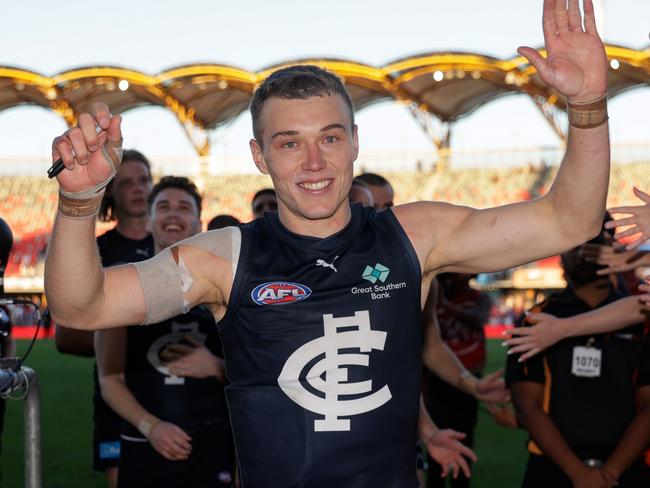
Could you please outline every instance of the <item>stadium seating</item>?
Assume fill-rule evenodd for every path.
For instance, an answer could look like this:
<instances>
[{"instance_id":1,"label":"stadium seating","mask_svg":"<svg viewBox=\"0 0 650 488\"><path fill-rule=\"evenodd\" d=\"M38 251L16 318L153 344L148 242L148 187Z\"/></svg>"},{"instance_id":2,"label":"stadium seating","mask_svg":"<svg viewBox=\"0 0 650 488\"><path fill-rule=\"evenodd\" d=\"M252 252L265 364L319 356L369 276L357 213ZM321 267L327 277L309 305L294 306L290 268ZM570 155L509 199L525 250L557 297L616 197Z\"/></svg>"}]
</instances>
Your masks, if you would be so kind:
<instances>
[{"instance_id":1,"label":"stadium seating","mask_svg":"<svg viewBox=\"0 0 650 488\"><path fill-rule=\"evenodd\" d=\"M382 173L393 183L397 204L418 200L436 200L482 208L534 198L548 190L558 168L530 165L525 167L507 168L492 168L452 169L442 172L408 172ZM12 227L15 243L6 276L41 276L45 248L55 213L57 198L57 184L45 177L25 176L3 176L0 188L0 214ZM204 195L203 219L205 223L218 214L230 214L245 222L251 219L250 202L254 193L261 188L271 186L270 178L263 175L204 176L197 181ZM639 204L632 192L633 185L650 191L650 175L647 162L613 165L608 205ZM99 224L98 233L104 232L112 224Z\"/></svg>"}]
</instances>

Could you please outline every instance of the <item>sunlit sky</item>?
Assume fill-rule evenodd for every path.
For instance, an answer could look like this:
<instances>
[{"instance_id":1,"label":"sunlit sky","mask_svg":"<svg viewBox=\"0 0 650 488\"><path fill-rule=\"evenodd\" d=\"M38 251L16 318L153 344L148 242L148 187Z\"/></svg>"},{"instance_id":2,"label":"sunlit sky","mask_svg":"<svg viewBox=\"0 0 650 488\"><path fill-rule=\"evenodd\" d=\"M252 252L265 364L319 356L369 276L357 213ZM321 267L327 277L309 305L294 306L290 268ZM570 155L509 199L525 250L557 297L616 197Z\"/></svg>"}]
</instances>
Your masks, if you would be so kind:
<instances>
[{"instance_id":1,"label":"sunlit sky","mask_svg":"<svg viewBox=\"0 0 650 488\"><path fill-rule=\"evenodd\" d=\"M0 65L18 67L49 75L84 66L103 65L122 66L154 74L172 67L198 62L224 63L254 71L290 59L318 57L342 58L379 66L409 55L434 51L471 51L504 58L513 57L519 45L542 46L541 22L542 0L465 0L451 1L429 0L375 1L333 0L323 2L290 0L225 2L216 0L87 2L78 0L59 2L36 0L28 2L2 2L0 37ZM526 96L509 96L489 104L456 124L452 144L457 149L546 146L558 146L558 139ZM358 112L362 151L430 150L431 145L404 107L386 101ZM66 128L62 120L52 113L37 107L22 107L0 112L0 156L48 156L51 139ZM125 147L137 147L151 156L194 156L194 151L173 116L160 108L141 108L125 113ZM602 37L607 42L638 49L649 47L650 0L602 0L600 22L605 22ZM649 86L619 96L609 104L613 143L650 141ZM230 125L213 133L213 153L246 155L251 134L249 117L245 113Z\"/></svg>"}]
</instances>

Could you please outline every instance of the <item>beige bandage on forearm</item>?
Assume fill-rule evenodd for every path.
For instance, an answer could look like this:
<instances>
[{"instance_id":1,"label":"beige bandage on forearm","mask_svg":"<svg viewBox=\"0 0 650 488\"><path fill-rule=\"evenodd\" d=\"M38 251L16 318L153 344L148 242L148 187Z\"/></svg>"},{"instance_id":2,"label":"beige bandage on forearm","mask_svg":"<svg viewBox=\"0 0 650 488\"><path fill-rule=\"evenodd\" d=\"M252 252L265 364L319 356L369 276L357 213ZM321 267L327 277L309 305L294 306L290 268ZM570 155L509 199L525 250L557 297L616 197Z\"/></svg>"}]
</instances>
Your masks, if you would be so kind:
<instances>
[{"instance_id":1,"label":"beige bandage on forearm","mask_svg":"<svg viewBox=\"0 0 650 488\"><path fill-rule=\"evenodd\" d=\"M185 296L195 282L191 272L183 260L181 246L191 246L202 249L230 263L232 267L232 277L235 277L241 246L241 233L238 227L227 227L227 228L201 233L171 246L149 260L132 264L139 273L141 285L144 293L146 312L143 324L157 323L180 314L187 313L191 305Z\"/></svg>"},{"instance_id":2,"label":"beige bandage on forearm","mask_svg":"<svg viewBox=\"0 0 650 488\"><path fill-rule=\"evenodd\" d=\"M111 174L102 182L89 189L78 192L69 192L59 189L59 202L58 207L61 214L67 217L74 218L84 218L92 216L96 216L99 210L105 189L109 182L114 178L118 171L121 163L122 155L122 138L118 141L108 141L102 146L101 151L104 158L111 168Z\"/></svg>"}]
</instances>

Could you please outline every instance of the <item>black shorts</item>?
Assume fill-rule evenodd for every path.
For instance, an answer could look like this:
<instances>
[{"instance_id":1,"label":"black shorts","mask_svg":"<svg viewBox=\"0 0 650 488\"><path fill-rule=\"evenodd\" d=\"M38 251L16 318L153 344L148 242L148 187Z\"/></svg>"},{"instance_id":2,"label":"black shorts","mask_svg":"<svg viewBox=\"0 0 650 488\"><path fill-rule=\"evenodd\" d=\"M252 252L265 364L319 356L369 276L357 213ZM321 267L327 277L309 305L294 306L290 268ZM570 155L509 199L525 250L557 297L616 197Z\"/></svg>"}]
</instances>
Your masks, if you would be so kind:
<instances>
[{"instance_id":1,"label":"black shorts","mask_svg":"<svg viewBox=\"0 0 650 488\"><path fill-rule=\"evenodd\" d=\"M104 471L109 468L117 467L119 463L121 442L120 444L120 433L123 420L105 403L100 394L97 376L95 370L95 393L93 397L93 404L94 408L93 415L93 469L97 471Z\"/></svg>"},{"instance_id":2,"label":"black shorts","mask_svg":"<svg viewBox=\"0 0 650 488\"><path fill-rule=\"evenodd\" d=\"M191 437L192 451L189 458L183 461L170 461L159 454L146 439L136 440L130 437L122 439L122 452L119 465L118 488L176 488L181 487L204 488L232 487L235 476L235 459L232 435L229 429L213 429L199 432L187 431Z\"/></svg>"}]
</instances>

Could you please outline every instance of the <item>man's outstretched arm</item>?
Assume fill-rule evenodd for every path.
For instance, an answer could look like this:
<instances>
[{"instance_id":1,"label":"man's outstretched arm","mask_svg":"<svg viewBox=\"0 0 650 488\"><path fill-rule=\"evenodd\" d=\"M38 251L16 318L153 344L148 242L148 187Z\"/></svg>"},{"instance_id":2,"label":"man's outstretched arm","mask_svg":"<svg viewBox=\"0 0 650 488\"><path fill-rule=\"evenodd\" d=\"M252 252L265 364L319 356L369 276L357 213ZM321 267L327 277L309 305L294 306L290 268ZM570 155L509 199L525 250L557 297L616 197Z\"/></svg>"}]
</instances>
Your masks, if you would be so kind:
<instances>
[{"instance_id":1,"label":"man's outstretched arm","mask_svg":"<svg viewBox=\"0 0 650 488\"><path fill-rule=\"evenodd\" d=\"M606 84L607 62L603 45L597 33L591 0L585 0L584 30L577 0L571 0L567 9L563 1L544 0L544 33L547 57L543 58L534 49L523 47L518 51L530 60L546 83L569 99L570 126L566 153L554 184L546 195L536 200L482 210L437 203L419 203L396 208L395 213L411 238L421 259L425 271L483 272L504 269L564 251L586 241L598 233L604 213L609 177L609 141L606 111Z\"/></svg>"},{"instance_id":2,"label":"man's outstretched arm","mask_svg":"<svg viewBox=\"0 0 650 488\"><path fill-rule=\"evenodd\" d=\"M424 365L441 379L454 387L482 401L495 402L500 402L508 400L508 394L503 381L500 377L502 372L500 370L492 373L480 379L466 369L464 365L445 343L441 337L439 323L437 317L437 309L439 289L438 282L434 277L431 282L429 293L423 312L423 325L424 339L422 356Z\"/></svg>"},{"instance_id":3,"label":"man's outstretched arm","mask_svg":"<svg viewBox=\"0 0 650 488\"><path fill-rule=\"evenodd\" d=\"M116 174L121 161L121 120L119 116L112 116L105 104L95 103L92 114L80 114L78 125L53 141L53 160L62 158L66 167L57 177L60 186L59 205L45 264L45 290L52 315L57 323L75 328L96 329L144 323L147 318L154 317L160 321L178 314L199 303L211 304L215 313L223 312L224 296L228 296L232 275L233 260L220 257L234 255L230 241L225 236L213 246L201 248L180 243L170 251L164 251L148 261L134 265L125 265L102 269L95 237L95 217L106 185ZM148 299L146 290L155 292L155 304ZM219 283L229 283L225 292L221 290ZM226 247L223 253L219 243L225 241ZM148 273L146 279L141 272L145 267ZM183 284L182 273L190 278ZM169 286L170 282L179 286Z\"/></svg>"},{"instance_id":4,"label":"man's outstretched arm","mask_svg":"<svg viewBox=\"0 0 650 488\"><path fill-rule=\"evenodd\" d=\"M643 308L638 296L629 296L618 300L605 306L585 313L563 318L558 318L552 315L544 313L528 313L527 321L535 325L528 327L520 327L512 329L508 332L512 337L505 341L504 345L509 347L508 354L521 354L519 361L524 361L561 340L570 337L611 332L643 321L649 312Z\"/></svg>"}]
</instances>

